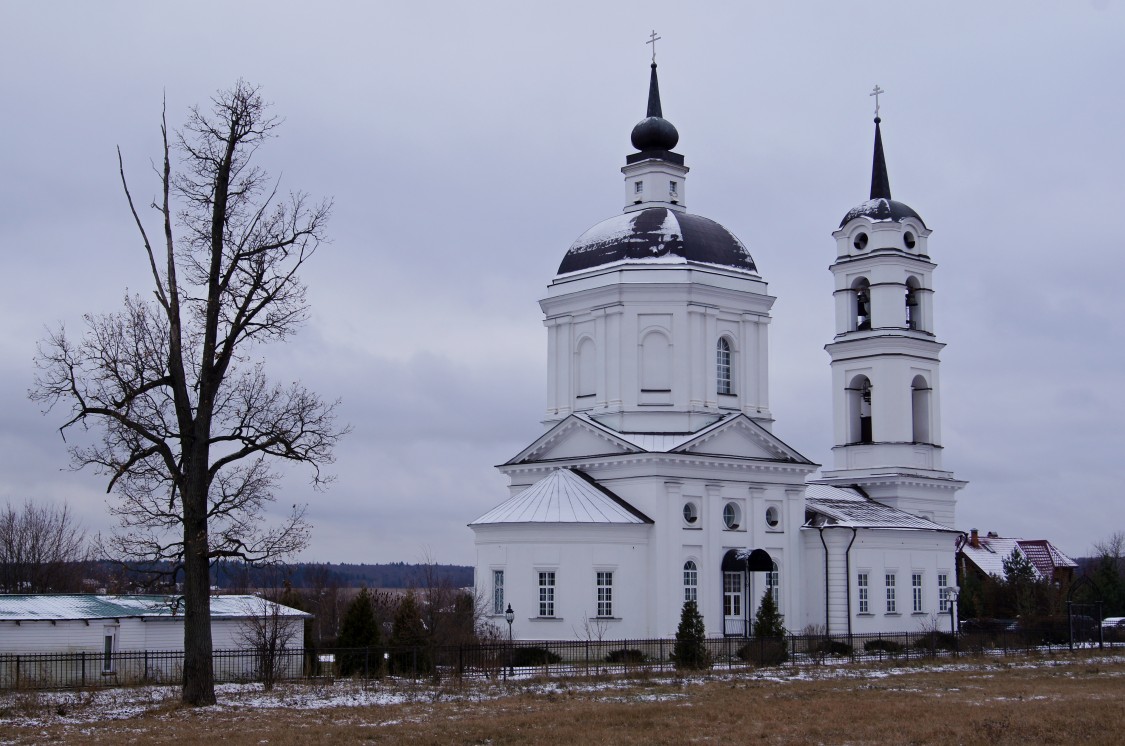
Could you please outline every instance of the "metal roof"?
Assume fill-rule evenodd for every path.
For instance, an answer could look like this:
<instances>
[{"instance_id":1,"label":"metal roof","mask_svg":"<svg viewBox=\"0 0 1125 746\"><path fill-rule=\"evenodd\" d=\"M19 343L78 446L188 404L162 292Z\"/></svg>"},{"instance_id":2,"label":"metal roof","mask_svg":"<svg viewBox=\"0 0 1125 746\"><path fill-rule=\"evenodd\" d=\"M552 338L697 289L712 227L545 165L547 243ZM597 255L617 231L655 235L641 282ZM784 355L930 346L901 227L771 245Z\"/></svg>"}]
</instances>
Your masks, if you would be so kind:
<instances>
[{"instance_id":1,"label":"metal roof","mask_svg":"<svg viewBox=\"0 0 1125 746\"><path fill-rule=\"evenodd\" d=\"M1077 567L1077 563L1059 550L1046 539L1030 540L989 536L982 536L978 538L979 548L967 542L960 551L983 572L1001 578L1005 577L1003 562L1015 550L1029 560L1040 578L1052 579L1057 568Z\"/></svg>"},{"instance_id":2,"label":"metal roof","mask_svg":"<svg viewBox=\"0 0 1125 746\"><path fill-rule=\"evenodd\" d=\"M825 525L836 525L857 528L928 530L955 532L953 529L878 502L851 488L842 488L821 484L809 484L806 488L806 510L818 513L826 519Z\"/></svg>"},{"instance_id":3,"label":"metal roof","mask_svg":"<svg viewBox=\"0 0 1125 746\"><path fill-rule=\"evenodd\" d=\"M651 519L608 490L576 470L556 469L546 476L478 518L468 525L504 523L565 523L588 524L641 524L652 523Z\"/></svg>"},{"instance_id":4,"label":"metal roof","mask_svg":"<svg viewBox=\"0 0 1125 746\"><path fill-rule=\"evenodd\" d=\"M81 620L131 618L166 618L183 617L183 598L178 596L150 595L125 595L117 596L86 594L0 594L0 621L69 620ZM263 606L271 615L275 606L280 616L312 618L310 614L251 595L221 595L210 598L212 619L243 619L257 616L263 613Z\"/></svg>"}]
</instances>

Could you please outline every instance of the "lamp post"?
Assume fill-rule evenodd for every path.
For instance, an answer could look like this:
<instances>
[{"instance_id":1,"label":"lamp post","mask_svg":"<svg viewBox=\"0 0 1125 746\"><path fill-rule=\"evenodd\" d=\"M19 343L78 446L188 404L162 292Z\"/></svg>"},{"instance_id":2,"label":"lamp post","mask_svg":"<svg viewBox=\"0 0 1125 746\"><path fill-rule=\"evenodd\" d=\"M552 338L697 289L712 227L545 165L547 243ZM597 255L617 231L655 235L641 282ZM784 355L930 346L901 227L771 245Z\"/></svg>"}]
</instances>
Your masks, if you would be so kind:
<instances>
[{"instance_id":1,"label":"lamp post","mask_svg":"<svg viewBox=\"0 0 1125 746\"><path fill-rule=\"evenodd\" d=\"M947 589L947 600L949 605L949 609L951 621L951 632L956 638L957 632L957 628L955 612L955 608L959 592L959 588L956 586L952 586Z\"/></svg>"},{"instance_id":2,"label":"lamp post","mask_svg":"<svg viewBox=\"0 0 1125 746\"><path fill-rule=\"evenodd\" d=\"M509 627L509 647L508 654L509 660L508 675L514 675L514 666L512 658L512 648L513 642L512 627L515 616L514 612L510 603L509 603L505 612L504 617Z\"/></svg>"}]
</instances>

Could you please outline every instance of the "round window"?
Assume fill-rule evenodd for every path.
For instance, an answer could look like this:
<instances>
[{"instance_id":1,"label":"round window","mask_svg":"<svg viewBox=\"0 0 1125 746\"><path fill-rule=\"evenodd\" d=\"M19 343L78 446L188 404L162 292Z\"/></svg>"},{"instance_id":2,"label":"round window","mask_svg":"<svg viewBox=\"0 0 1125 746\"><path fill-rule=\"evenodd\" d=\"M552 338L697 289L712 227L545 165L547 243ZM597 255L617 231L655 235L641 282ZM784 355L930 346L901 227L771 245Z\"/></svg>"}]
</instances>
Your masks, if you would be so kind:
<instances>
[{"instance_id":1,"label":"round window","mask_svg":"<svg viewBox=\"0 0 1125 746\"><path fill-rule=\"evenodd\" d=\"M916 245L916 241L915 237L913 233L908 231L904 235L904 243L908 249L914 249Z\"/></svg>"},{"instance_id":2,"label":"round window","mask_svg":"<svg viewBox=\"0 0 1125 746\"><path fill-rule=\"evenodd\" d=\"M729 529L738 529L740 522L740 512L737 504L730 502L725 505L723 512L723 518L725 526Z\"/></svg>"},{"instance_id":3,"label":"round window","mask_svg":"<svg viewBox=\"0 0 1125 746\"><path fill-rule=\"evenodd\" d=\"M695 524L698 519L698 509L695 503L691 502L686 502L683 507L683 517L686 524Z\"/></svg>"},{"instance_id":4,"label":"round window","mask_svg":"<svg viewBox=\"0 0 1125 746\"><path fill-rule=\"evenodd\" d=\"M779 524L779 514L778 510L774 505L767 508L765 517L767 525L771 528L776 528Z\"/></svg>"},{"instance_id":5,"label":"round window","mask_svg":"<svg viewBox=\"0 0 1125 746\"><path fill-rule=\"evenodd\" d=\"M860 232L854 237L853 245L857 251L861 251L865 249L868 243L868 237L866 233Z\"/></svg>"}]
</instances>

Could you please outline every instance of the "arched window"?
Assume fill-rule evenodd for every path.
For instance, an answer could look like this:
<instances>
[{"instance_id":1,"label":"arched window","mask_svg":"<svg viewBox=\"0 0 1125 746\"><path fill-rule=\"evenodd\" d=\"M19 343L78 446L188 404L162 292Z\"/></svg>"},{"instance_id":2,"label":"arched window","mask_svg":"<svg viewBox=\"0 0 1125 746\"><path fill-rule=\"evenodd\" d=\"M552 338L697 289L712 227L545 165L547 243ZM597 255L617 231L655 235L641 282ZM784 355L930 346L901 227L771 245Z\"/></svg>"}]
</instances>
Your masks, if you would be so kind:
<instances>
[{"instance_id":1,"label":"arched window","mask_svg":"<svg viewBox=\"0 0 1125 746\"><path fill-rule=\"evenodd\" d=\"M861 277L853 283L852 288L854 301L853 305L854 331L860 331L871 330L871 303L870 284L867 279Z\"/></svg>"},{"instance_id":2,"label":"arched window","mask_svg":"<svg viewBox=\"0 0 1125 746\"><path fill-rule=\"evenodd\" d=\"M576 396L581 397L594 396L596 392L596 348L592 339L585 337L579 342L577 350L576 381Z\"/></svg>"},{"instance_id":3,"label":"arched window","mask_svg":"<svg viewBox=\"0 0 1125 746\"><path fill-rule=\"evenodd\" d=\"M641 389L648 391L670 391L672 378L671 371L671 346L668 338L662 332L654 331L645 335L641 344Z\"/></svg>"},{"instance_id":4,"label":"arched window","mask_svg":"<svg viewBox=\"0 0 1125 746\"><path fill-rule=\"evenodd\" d=\"M923 376L919 375L913 379L911 386L913 441L917 443L932 443L932 437L930 423L930 405L931 389Z\"/></svg>"},{"instance_id":5,"label":"arched window","mask_svg":"<svg viewBox=\"0 0 1125 746\"><path fill-rule=\"evenodd\" d=\"M721 395L728 395L733 394L732 379L732 364L731 347L729 341L724 337L720 337L717 343L716 354L717 393Z\"/></svg>"},{"instance_id":6,"label":"arched window","mask_svg":"<svg viewBox=\"0 0 1125 746\"><path fill-rule=\"evenodd\" d=\"M698 569L696 564L693 560L689 560L684 563L683 570L684 602L692 601L698 603Z\"/></svg>"},{"instance_id":7,"label":"arched window","mask_svg":"<svg viewBox=\"0 0 1125 746\"><path fill-rule=\"evenodd\" d=\"M905 301L905 316L907 329L922 329L919 302L919 281L914 277L909 277L906 282Z\"/></svg>"},{"instance_id":8,"label":"arched window","mask_svg":"<svg viewBox=\"0 0 1125 746\"><path fill-rule=\"evenodd\" d=\"M774 561L770 571L766 573L766 586L776 606L780 609L779 594L779 569L776 561Z\"/></svg>"},{"instance_id":9,"label":"arched window","mask_svg":"<svg viewBox=\"0 0 1125 746\"><path fill-rule=\"evenodd\" d=\"M854 378L847 390L848 410L848 443L852 444L873 442L872 414L872 386L870 380L865 376L861 375Z\"/></svg>"}]
</instances>

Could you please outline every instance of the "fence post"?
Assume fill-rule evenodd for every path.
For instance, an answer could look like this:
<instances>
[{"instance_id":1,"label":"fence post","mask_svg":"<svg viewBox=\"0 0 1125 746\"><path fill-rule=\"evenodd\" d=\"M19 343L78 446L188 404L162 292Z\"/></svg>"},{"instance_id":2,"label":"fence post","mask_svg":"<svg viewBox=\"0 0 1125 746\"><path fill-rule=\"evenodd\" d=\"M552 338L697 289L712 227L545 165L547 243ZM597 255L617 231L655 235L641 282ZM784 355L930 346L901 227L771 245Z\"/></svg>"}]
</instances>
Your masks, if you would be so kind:
<instances>
[{"instance_id":1,"label":"fence post","mask_svg":"<svg viewBox=\"0 0 1125 746\"><path fill-rule=\"evenodd\" d=\"M590 651L589 640L587 639L584 644L585 652L585 675L589 676L590 655Z\"/></svg>"},{"instance_id":2,"label":"fence post","mask_svg":"<svg viewBox=\"0 0 1125 746\"><path fill-rule=\"evenodd\" d=\"M86 684L86 654L84 650L81 654L81 683L84 688Z\"/></svg>"}]
</instances>

